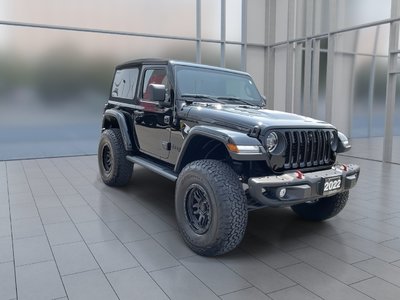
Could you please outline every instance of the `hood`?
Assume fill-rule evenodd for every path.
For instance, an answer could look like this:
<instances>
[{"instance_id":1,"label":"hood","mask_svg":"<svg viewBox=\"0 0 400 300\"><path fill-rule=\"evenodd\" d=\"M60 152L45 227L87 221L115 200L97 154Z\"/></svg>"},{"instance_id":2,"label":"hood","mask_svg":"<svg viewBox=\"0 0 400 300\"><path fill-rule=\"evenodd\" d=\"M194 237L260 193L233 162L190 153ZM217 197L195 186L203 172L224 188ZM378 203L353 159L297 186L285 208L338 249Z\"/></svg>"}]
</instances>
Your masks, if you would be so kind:
<instances>
[{"instance_id":1,"label":"hood","mask_svg":"<svg viewBox=\"0 0 400 300\"><path fill-rule=\"evenodd\" d=\"M186 118L197 123L202 124L215 125L223 127L232 128L242 131L247 131L255 126L259 126L261 129L273 127L282 128L289 128L293 127L298 128L334 128L333 126L326 122L307 117L302 116L295 114L272 110L264 109L255 106L215 104L205 103L194 103L190 105L183 107L184 112L186 109Z\"/></svg>"}]
</instances>

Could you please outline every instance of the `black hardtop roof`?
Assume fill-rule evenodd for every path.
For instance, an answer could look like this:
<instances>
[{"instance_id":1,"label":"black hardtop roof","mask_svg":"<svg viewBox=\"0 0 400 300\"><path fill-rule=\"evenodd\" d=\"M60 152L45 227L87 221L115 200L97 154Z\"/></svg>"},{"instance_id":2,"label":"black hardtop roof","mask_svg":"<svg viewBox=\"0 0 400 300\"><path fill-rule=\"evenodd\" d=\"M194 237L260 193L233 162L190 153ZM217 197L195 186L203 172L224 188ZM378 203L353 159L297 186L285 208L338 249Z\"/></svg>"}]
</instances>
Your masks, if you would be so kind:
<instances>
[{"instance_id":1,"label":"black hardtop roof","mask_svg":"<svg viewBox=\"0 0 400 300\"><path fill-rule=\"evenodd\" d=\"M121 64L116 67L116 69L122 69L134 66L143 65L168 65L166 64L175 65L187 66L192 67L205 68L214 70L227 71L239 74L245 75L249 75L248 73L240 71L224 68L207 65L200 64L188 62L173 60L162 59L156 58L146 58L144 59L138 59L126 62Z\"/></svg>"}]
</instances>

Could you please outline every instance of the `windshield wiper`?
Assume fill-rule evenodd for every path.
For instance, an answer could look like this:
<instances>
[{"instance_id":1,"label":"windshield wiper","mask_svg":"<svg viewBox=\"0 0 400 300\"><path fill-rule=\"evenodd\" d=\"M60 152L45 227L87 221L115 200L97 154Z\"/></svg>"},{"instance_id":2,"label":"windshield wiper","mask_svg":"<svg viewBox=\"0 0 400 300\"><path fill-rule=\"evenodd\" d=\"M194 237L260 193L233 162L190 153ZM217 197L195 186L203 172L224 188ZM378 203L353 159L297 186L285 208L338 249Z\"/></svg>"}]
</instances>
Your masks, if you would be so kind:
<instances>
[{"instance_id":1,"label":"windshield wiper","mask_svg":"<svg viewBox=\"0 0 400 300\"><path fill-rule=\"evenodd\" d=\"M204 99L210 100L214 102L221 103L225 103L221 101L220 101L216 98L209 95L201 94L182 94L181 97L186 98Z\"/></svg>"},{"instance_id":2,"label":"windshield wiper","mask_svg":"<svg viewBox=\"0 0 400 300\"><path fill-rule=\"evenodd\" d=\"M231 100L243 103L247 105L254 106L259 106L259 107L262 105L257 105L248 101L235 97L231 96L220 96L215 98L225 100Z\"/></svg>"}]
</instances>

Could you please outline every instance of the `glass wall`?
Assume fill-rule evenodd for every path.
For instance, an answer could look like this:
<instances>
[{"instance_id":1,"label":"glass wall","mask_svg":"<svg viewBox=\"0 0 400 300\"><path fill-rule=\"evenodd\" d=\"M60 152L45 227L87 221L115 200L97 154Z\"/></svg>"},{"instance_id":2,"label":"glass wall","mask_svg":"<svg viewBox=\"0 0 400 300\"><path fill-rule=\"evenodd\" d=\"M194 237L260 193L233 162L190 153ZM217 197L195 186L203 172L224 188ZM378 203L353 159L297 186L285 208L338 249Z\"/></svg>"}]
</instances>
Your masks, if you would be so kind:
<instances>
[{"instance_id":1,"label":"glass wall","mask_svg":"<svg viewBox=\"0 0 400 300\"><path fill-rule=\"evenodd\" d=\"M391 20L391 4L399 0L333 0L329 1L317 0L308 1L304 0L267 0L267 6L274 11L276 20L268 25L274 28L275 36L267 42L269 54L272 50L274 54L273 76L267 86L274 86L273 108L301 113L331 122L352 139L353 150L348 154L352 155L382 160L384 149L392 146L384 144L385 124L389 124L394 133L393 160L400 156L400 151L396 147L400 118L398 114L399 101L397 94L393 123L386 123L387 77L400 69L397 65L394 69L389 60L389 47Z\"/></svg>"},{"instance_id":2,"label":"glass wall","mask_svg":"<svg viewBox=\"0 0 400 300\"><path fill-rule=\"evenodd\" d=\"M55 150L58 144L54 141L75 140L83 143L58 149L64 154L95 153L102 107L106 100L114 66L124 61L144 57L163 57L245 70L252 74L261 92L269 96L269 107L304 114L331 122L353 139L355 145L363 139L376 139L373 158L380 159L383 146L387 79L390 62L388 56L391 9L391 0L188 0L154 1L96 0L63 2L51 0L26 1L18 0L0 1L0 110L0 143L9 145L9 152L16 157L30 157L29 151L35 151L36 155L51 156L50 147L33 147L29 144L19 147L24 141L53 143ZM399 96L397 95L392 129L395 135L399 135ZM5 124L14 130L5 130ZM39 131L31 129L40 125ZM48 135L45 130L54 130ZM353 151L360 156L362 152Z\"/></svg>"}]
</instances>

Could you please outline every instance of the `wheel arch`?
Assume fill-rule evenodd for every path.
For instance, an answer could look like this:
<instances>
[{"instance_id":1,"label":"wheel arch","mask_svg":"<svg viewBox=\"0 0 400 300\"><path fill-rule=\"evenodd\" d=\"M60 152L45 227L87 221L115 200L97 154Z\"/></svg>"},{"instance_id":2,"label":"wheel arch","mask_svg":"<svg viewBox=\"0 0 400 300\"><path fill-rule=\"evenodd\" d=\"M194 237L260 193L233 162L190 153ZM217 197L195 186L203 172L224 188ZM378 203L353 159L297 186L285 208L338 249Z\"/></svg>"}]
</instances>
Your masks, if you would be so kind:
<instances>
[{"instance_id":1,"label":"wheel arch","mask_svg":"<svg viewBox=\"0 0 400 300\"><path fill-rule=\"evenodd\" d=\"M133 128L128 115L128 117L126 112L122 112L116 109L106 109L103 115L102 126L102 132L106 129L113 128L119 128L121 132L122 137L124 144L125 150L130 151L134 150L134 143L136 142L134 138L133 131L132 133Z\"/></svg>"},{"instance_id":2,"label":"wheel arch","mask_svg":"<svg viewBox=\"0 0 400 300\"><path fill-rule=\"evenodd\" d=\"M174 171L178 173L190 162L201 159L215 159L219 160L223 159L242 160L264 160L265 158L263 151L255 155L244 155L230 151L227 146L228 144L241 145L250 145L261 146L260 142L257 139L249 137L246 133L239 132L211 126L196 126L190 130L188 135L186 137L176 163Z\"/></svg>"}]
</instances>

